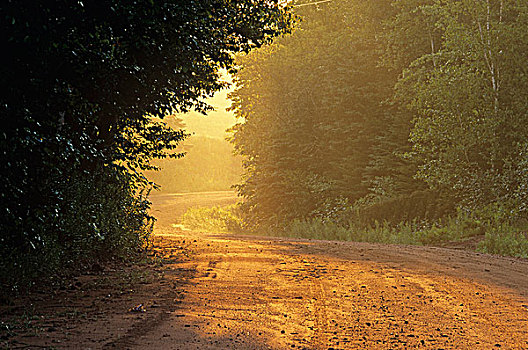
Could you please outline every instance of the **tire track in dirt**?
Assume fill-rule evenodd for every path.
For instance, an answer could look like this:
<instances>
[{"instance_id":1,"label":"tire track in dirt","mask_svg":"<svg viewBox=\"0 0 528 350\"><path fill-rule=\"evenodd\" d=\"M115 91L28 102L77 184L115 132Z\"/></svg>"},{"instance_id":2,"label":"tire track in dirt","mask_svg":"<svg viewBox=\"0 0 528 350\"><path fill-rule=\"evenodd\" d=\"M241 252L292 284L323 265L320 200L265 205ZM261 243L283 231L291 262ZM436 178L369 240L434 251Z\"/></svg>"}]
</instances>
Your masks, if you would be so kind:
<instances>
[{"instance_id":1,"label":"tire track in dirt","mask_svg":"<svg viewBox=\"0 0 528 350\"><path fill-rule=\"evenodd\" d=\"M493 348L528 349L528 262L522 259L500 258L476 253L431 247L417 247L286 239L172 232L183 237L194 237L197 241L195 249L199 263L195 287L188 288L188 298L180 305L183 316L171 320L173 329L190 329L183 326L191 321L196 330L192 334L193 342L162 343L176 349L206 348L229 349L356 349L361 348L388 349L428 348L441 349L488 349ZM220 332L205 321L212 312L225 332ZM207 305L202 305L196 296L208 301ZM159 346L153 335L151 342Z\"/></svg>"},{"instance_id":2,"label":"tire track in dirt","mask_svg":"<svg viewBox=\"0 0 528 350\"><path fill-rule=\"evenodd\" d=\"M279 349L454 349L528 349L528 301L526 277L528 262L447 250L433 250L421 247L397 247L380 245L208 234L192 232L157 237L157 244L164 251L163 266L155 268L165 276L137 295L127 294L121 302L112 304L96 319L71 324L67 330L73 336L61 337L61 343L54 343L51 337L31 344L61 345L57 348L126 349ZM140 302L147 306L145 313L129 313L126 309ZM494 269L508 271L509 275L495 274ZM451 266L461 266L454 274Z\"/></svg>"},{"instance_id":3,"label":"tire track in dirt","mask_svg":"<svg viewBox=\"0 0 528 350\"><path fill-rule=\"evenodd\" d=\"M317 349L321 349L327 341L325 333L327 333L328 323L328 319L326 313L326 304L325 306L326 294L323 285L317 280L312 279L310 285L310 290L315 300L313 304L314 310L315 325L314 330L314 334L311 342L313 348Z\"/></svg>"}]
</instances>

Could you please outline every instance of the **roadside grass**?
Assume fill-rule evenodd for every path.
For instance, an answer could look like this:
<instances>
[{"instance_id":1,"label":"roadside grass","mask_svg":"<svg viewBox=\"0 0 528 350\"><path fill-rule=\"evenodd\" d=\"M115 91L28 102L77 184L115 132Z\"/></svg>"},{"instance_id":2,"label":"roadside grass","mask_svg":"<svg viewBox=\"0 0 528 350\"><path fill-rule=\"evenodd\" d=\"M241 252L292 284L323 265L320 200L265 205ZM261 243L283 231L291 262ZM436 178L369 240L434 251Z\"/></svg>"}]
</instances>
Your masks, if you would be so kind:
<instances>
[{"instance_id":1,"label":"roadside grass","mask_svg":"<svg viewBox=\"0 0 528 350\"><path fill-rule=\"evenodd\" d=\"M386 222L380 223L377 222L373 225L367 227L351 226L346 227L332 222L325 222L320 219L315 219L311 220L295 220L285 228L281 236L327 240L336 240L366 242L393 244L421 244L417 238L413 231L413 225L403 224L392 226Z\"/></svg>"},{"instance_id":2,"label":"roadside grass","mask_svg":"<svg viewBox=\"0 0 528 350\"><path fill-rule=\"evenodd\" d=\"M479 242L473 245L480 252L515 257L528 258L528 223L521 220L516 220L501 208L493 207L488 207L476 212L470 212L459 210L455 215L431 222L424 220L407 221L394 224L386 221L382 222L375 222L370 225L359 225L355 219L340 220L340 224L330 221L325 221L319 218L306 220L295 220L281 229L271 228L267 230L255 232L243 230L244 224L242 214L237 204L224 207L200 208L193 208L185 212L182 223L189 229L213 232L229 232L238 233L242 232L272 236L290 237L327 240L335 240L393 244L444 246L452 243Z\"/></svg>"},{"instance_id":3,"label":"roadside grass","mask_svg":"<svg viewBox=\"0 0 528 350\"><path fill-rule=\"evenodd\" d=\"M341 240L390 244L426 245L438 245L448 242L460 242L476 236L482 235L478 231L472 230L464 230L462 225L455 219L450 218L444 222L430 223L423 221L402 222L394 225L386 221L381 223L377 222L371 225L365 226L360 226L350 222L347 226L342 226L329 222L325 223L318 219L301 221L297 220L285 228L285 235L290 236L316 239L335 240Z\"/></svg>"},{"instance_id":4,"label":"roadside grass","mask_svg":"<svg viewBox=\"0 0 528 350\"><path fill-rule=\"evenodd\" d=\"M481 241L478 246L478 250L485 253L497 254L501 255L517 257L528 258L528 235L527 231L507 230L498 230L496 231L486 232L484 240Z\"/></svg>"},{"instance_id":5,"label":"roadside grass","mask_svg":"<svg viewBox=\"0 0 528 350\"><path fill-rule=\"evenodd\" d=\"M38 316L37 316L32 308L27 308L21 315L10 317L12 318L0 321L0 348L9 349L11 345L8 340L19 332L23 332L29 337L37 336L44 330L40 327L39 322L42 319Z\"/></svg>"},{"instance_id":6,"label":"roadside grass","mask_svg":"<svg viewBox=\"0 0 528 350\"><path fill-rule=\"evenodd\" d=\"M197 207L189 209L183 216L182 223L186 228L194 230L213 232L241 232L242 230L243 221L237 204L233 204L225 207L218 206L210 207Z\"/></svg>"},{"instance_id":7,"label":"roadside grass","mask_svg":"<svg viewBox=\"0 0 528 350\"><path fill-rule=\"evenodd\" d=\"M390 244L400 244L442 246L451 243L464 243L475 239L479 241L476 247L477 251L485 253L524 258L528 258L528 224L520 222L514 223L501 221L495 218L481 219L474 215L460 212L456 216L443 219L433 223L422 221L402 222L395 225L386 222L373 224L365 227L350 223L346 226L338 225L331 222L324 222L320 219L306 220L297 220L288 225L281 234L281 236L329 240L340 240Z\"/></svg>"}]
</instances>

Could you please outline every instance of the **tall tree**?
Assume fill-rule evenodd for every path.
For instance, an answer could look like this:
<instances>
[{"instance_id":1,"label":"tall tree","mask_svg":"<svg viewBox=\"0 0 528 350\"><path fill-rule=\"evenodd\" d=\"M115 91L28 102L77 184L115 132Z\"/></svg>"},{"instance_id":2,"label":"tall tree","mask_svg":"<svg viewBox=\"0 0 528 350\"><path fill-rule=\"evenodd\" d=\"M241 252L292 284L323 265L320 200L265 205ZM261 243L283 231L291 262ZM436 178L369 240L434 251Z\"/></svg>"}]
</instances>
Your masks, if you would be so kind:
<instances>
[{"instance_id":1,"label":"tall tree","mask_svg":"<svg viewBox=\"0 0 528 350\"><path fill-rule=\"evenodd\" d=\"M486 0L482 1L466 0L435 2L430 20L435 26L444 30L443 43L435 54L425 54L414 61L404 73L398 87L398 97L416 113L412 132L413 150L412 155L420 164L419 176L432 186L450 191L467 205L480 206L501 199L514 199L522 206L526 199L525 195L526 179L524 167L527 131L527 91L526 66L522 62L528 42L525 35L526 27L527 6L521 1ZM431 70L431 62L436 63Z\"/></svg>"},{"instance_id":2,"label":"tall tree","mask_svg":"<svg viewBox=\"0 0 528 350\"><path fill-rule=\"evenodd\" d=\"M252 1L210 0L185 2L172 0L154 1L109 0L94 2L56 0L43 2L24 0L9 0L0 7L0 40L5 52L0 67L0 80L5 91L0 97L0 112L3 128L0 141L0 161L5 165L0 192L2 197L0 249L2 277L17 275L8 269L22 266L21 257L34 257L35 262L26 266L54 266L52 262L76 258L81 255L108 250L107 255L113 255L119 247L127 246L133 250L143 242L148 205L141 193L147 183L140 170L150 168L149 159L165 157L185 137L184 132L171 129L161 122L154 122L152 117L192 109L204 112L209 108L202 100L226 85L219 80L219 69L234 70L234 54L262 46L275 36L289 31L293 14L278 0Z\"/></svg>"},{"instance_id":3,"label":"tall tree","mask_svg":"<svg viewBox=\"0 0 528 350\"><path fill-rule=\"evenodd\" d=\"M394 152L406 150L409 123L401 123L402 117L396 106L385 103L392 95L392 89L399 73L379 65L382 43L380 39L382 21L393 13L389 1L373 4L361 2L334 1L316 6L302 6L299 11L304 20L291 37L283 38L270 47L252 53L240 59L242 69L237 79L238 89L232 94L235 112L244 121L235 127L232 140L241 155L246 156L246 178L238 189L246 199L245 207L251 223L268 225L282 225L296 218L304 218L322 215L339 203L352 203L378 190L381 182L391 178L398 188L384 196L391 196L415 190L412 170Z\"/></svg>"}]
</instances>

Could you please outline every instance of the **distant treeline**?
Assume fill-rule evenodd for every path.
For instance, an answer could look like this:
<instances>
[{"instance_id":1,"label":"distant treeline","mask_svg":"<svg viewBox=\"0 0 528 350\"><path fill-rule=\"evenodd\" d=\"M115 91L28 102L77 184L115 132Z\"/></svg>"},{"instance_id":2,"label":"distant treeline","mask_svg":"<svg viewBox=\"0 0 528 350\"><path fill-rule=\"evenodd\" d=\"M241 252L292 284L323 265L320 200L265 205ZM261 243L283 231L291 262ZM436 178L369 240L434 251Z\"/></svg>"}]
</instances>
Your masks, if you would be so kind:
<instances>
[{"instance_id":1,"label":"distant treeline","mask_svg":"<svg viewBox=\"0 0 528 350\"><path fill-rule=\"evenodd\" d=\"M384 221L395 223L422 220L433 221L459 211L495 213L514 221L526 218L528 198L528 67L525 62L528 49L528 7L525 1L513 0L417 0L343 1L336 0L313 6L302 6L297 9L303 20L294 33L239 59L242 70L236 78L238 88L232 95L236 114L246 122L235 126L232 141L238 153L246 157L244 181L237 188L245 200L243 207L246 223L255 227L285 227L294 220L311 220L336 221L353 218L368 224Z\"/></svg>"},{"instance_id":2,"label":"distant treeline","mask_svg":"<svg viewBox=\"0 0 528 350\"><path fill-rule=\"evenodd\" d=\"M242 172L242 166L241 157L233 155L233 146L226 141L222 139L199 136L190 136L183 144L180 150L186 153L184 157L179 159L168 159L158 160L153 163L162 169L159 171L150 171L146 174L149 179L159 185L162 192L192 192L207 191L230 190L232 185L239 182Z\"/></svg>"}]
</instances>

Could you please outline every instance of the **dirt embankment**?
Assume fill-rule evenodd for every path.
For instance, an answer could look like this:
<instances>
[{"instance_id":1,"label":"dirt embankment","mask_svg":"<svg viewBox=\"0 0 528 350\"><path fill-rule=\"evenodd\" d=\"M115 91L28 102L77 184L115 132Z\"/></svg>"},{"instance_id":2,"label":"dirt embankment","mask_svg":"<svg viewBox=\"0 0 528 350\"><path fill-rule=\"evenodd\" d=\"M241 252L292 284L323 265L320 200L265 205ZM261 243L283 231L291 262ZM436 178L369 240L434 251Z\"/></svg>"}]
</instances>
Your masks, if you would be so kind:
<instances>
[{"instance_id":1,"label":"dirt embankment","mask_svg":"<svg viewBox=\"0 0 528 350\"><path fill-rule=\"evenodd\" d=\"M207 233L174 231L170 234L158 235L156 243L163 265L144 266L144 271L163 275L146 281L127 293L107 296L89 292L83 297L76 291L61 291L54 298L56 304L78 301L77 310L85 314L85 318L71 317L67 323L59 320L33 337L24 337L22 333L13 339L16 346L53 346L59 348L186 349L439 349L528 349L528 261L440 248L378 245L374 244L224 235ZM164 211L164 205L178 205L172 200L158 203L156 209ZM139 311L130 311L131 306L144 304ZM175 220L168 215L166 224Z\"/></svg>"}]
</instances>

